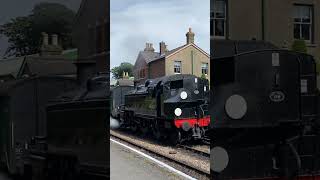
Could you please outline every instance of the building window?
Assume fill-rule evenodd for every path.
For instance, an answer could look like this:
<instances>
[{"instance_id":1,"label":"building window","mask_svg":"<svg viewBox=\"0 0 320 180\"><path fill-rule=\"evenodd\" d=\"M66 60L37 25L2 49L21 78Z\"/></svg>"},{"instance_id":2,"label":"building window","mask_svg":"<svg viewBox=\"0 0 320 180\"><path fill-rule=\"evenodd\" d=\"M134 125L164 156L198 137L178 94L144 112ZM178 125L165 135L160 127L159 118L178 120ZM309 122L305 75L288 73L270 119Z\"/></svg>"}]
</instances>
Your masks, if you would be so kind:
<instances>
[{"instance_id":1,"label":"building window","mask_svg":"<svg viewBox=\"0 0 320 180\"><path fill-rule=\"evenodd\" d=\"M304 5L294 5L294 38L297 39L301 39L311 42L313 34L312 36L313 13L313 9L312 6Z\"/></svg>"},{"instance_id":2,"label":"building window","mask_svg":"<svg viewBox=\"0 0 320 180\"><path fill-rule=\"evenodd\" d=\"M210 17L210 35L214 37L215 38L225 38L226 36L226 0L213 0L213 10L211 10Z\"/></svg>"},{"instance_id":3,"label":"building window","mask_svg":"<svg viewBox=\"0 0 320 180\"><path fill-rule=\"evenodd\" d=\"M181 61L175 61L174 64L174 73L179 74L181 73Z\"/></svg>"},{"instance_id":4,"label":"building window","mask_svg":"<svg viewBox=\"0 0 320 180\"><path fill-rule=\"evenodd\" d=\"M202 63L201 68L202 75L203 74L208 75L208 63Z\"/></svg>"}]
</instances>

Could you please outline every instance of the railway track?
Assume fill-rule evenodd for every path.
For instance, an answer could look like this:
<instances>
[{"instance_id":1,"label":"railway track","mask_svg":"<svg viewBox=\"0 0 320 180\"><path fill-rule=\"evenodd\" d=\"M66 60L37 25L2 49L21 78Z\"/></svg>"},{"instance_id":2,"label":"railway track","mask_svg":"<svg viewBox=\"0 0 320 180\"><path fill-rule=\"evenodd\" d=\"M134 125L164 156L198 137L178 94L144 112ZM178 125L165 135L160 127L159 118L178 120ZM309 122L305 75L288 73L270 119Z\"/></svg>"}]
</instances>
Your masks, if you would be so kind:
<instances>
[{"instance_id":1,"label":"railway track","mask_svg":"<svg viewBox=\"0 0 320 180\"><path fill-rule=\"evenodd\" d=\"M209 149L211 147L208 147L208 151L202 150L199 149L192 146L184 145L180 145L182 144L178 145L177 146L188 151L190 151L194 153L200 154L206 157L210 158L210 154Z\"/></svg>"},{"instance_id":2,"label":"railway track","mask_svg":"<svg viewBox=\"0 0 320 180\"><path fill-rule=\"evenodd\" d=\"M181 166L186 173L186 174L190 174L190 170L192 172L191 174L197 173L196 174L201 176L202 177L206 177L203 179L209 179L210 177L210 169L209 165L204 167L205 166L198 166L195 164L188 162L185 161L181 158L176 158L178 157L174 155L176 154L180 154L179 149L176 148L168 153L161 152L161 147L158 147L161 145L154 145L154 144L151 146L158 146L153 148L148 146L148 142L140 142L140 140L131 138L114 131L110 131L110 138L111 138L122 141L130 145L138 148L164 159L172 163L177 164L180 168ZM209 164L209 159L207 155L202 155L206 153L195 154L200 152L196 150L189 150L188 157L189 155L191 159L192 157L193 156L199 156L199 155L203 156L202 159L205 159L205 165ZM200 157L199 160L194 162L199 162L201 158Z\"/></svg>"}]
</instances>

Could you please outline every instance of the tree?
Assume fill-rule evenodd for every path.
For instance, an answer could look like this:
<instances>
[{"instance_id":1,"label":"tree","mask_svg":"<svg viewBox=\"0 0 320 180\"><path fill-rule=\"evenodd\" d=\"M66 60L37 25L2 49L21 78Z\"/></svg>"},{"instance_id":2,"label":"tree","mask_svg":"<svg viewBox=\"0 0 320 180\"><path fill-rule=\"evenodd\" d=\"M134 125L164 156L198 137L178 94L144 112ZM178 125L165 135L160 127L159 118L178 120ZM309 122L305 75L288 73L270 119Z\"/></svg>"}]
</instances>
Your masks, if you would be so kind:
<instances>
[{"instance_id":1,"label":"tree","mask_svg":"<svg viewBox=\"0 0 320 180\"><path fill-rule=\"evenodd\" d=\"M25 17L17 17L17 18L10 20L12 21L1 26L0 27L0 34L4 35L8 37L8 42L10 45L6 51L5 54L10 56L14 54L11 52L15 52L17 56L21 56L26 54L29 52L35 52L35 46L30 44L34 44L33 43L30 37L31 35L32 37L32 23L29 18Z\"/></svg>"},{"instance_id":2,"label":"tree","mask_svg":"<svg viewBox=\"0 0 320 180\"><path fill-rule=\"evenodd\" d=\"M32 13L30 17L32 19L34 31L35 31L35 34L39 35L43 32L45 32L49 34L58 34L61 39L61 43L63 48L65 49L71 47L73 47L72 40L71 35L72 37L72 27L75 17L75 12L63 5L56 3L39 3L33 8Z\"/></svg>"},{"instance_id":3,"label":"tree","mask_svg":"<svg viewBox=\"0 0 320 180\"><path fill-rule=\"evenodd\" d=\"M0 26L0 34L8 37L9 46L5 53L6 56L20 56L37 53L40 51L41 43L41 33L45 32L49 34L55 34L59 35L60 39L60 43L64 49L73 47L71 36L72 30L72 24L75 17L75 13L63 5L55 3L40 3L35 5L33 9L31 14L25 17L19 17L11 19L10 21Z\"/></svg>"},{"instance_id":4,"label":"tree","mask_svg":"<svg viewBox=\"0 0 320 180\"><path fill-rule=\"evenodd\" d=\"M123 78L123 72L128 72L129 76L133 76L133 65L131 63L125 62L123 63L121 63L120 66L115 67L111 69L111 72L113 76L113 78L118 79Z\"/></svg>"},{"instance_id":5,"label":"tree","mask_svg":"<svg viewBox=\"0 0 320 180\"><path fill-rule=\"evenodd\" d=\"M304 40L295 40L292 45L291 50L292 48L292 51L303 53L307 53L307 49L306 44Z\"/></svg>"}]
</instances>

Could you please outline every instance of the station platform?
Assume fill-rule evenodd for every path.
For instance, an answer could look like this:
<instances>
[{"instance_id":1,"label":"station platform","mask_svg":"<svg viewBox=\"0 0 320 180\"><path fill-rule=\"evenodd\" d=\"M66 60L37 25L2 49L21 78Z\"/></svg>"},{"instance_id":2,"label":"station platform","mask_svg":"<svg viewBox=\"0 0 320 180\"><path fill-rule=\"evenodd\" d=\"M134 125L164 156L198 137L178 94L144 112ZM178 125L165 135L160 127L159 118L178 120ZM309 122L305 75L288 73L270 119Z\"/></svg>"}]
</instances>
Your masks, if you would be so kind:
<instances>
[{"instance_id":1,"label":"station platform","mask_svg":"<svg viewBox=\"0 0 320 180\"><path fill-rule=\"evenodd\" d=\"M157 180L169 180L182 179L184 178L162 167L148 159L147 159L136 153L114 142L110 141L110 180L151 180L149 179Z\"/></svg>"}]
</instances>

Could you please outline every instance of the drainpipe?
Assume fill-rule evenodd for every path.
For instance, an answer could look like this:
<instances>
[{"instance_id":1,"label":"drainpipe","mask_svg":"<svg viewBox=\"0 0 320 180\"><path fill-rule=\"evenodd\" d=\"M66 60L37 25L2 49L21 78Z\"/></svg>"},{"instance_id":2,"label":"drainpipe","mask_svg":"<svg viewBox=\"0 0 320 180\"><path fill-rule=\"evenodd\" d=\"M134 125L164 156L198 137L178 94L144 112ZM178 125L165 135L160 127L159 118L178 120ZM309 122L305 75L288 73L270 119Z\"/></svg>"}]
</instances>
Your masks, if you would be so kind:
<instances>
[{"instance_id":1,"label":"drainpipe","mask_svg":"<svg viewBox=\"0 0 320 180\"><path fill-rule=\"evenodd\" d=\"M194 53L195 52L191 51L191 59L192 63L191 61L192 69L192 75L194 75Z\"/></svg>"},{"instance_id":2,"label":"drainpipe","mask_svg":"<svg viewBox=\"0 0 320 180\"><path fill-rule=\"evenodd\" d=\"M150 79L150 75L151 77L150 72L150 64L148 64L148 69L147 67L148 75L148 79Z\"/></svg>"},{"instance_id":3,"label":"drainpipe","mask_svg":"<svg viewBox=\"0 0 320 180\"><path fill-rule=\"evenodd\" d=\"M261 0L261 26L262 40L265 41L265 0Z\"/></svg>"}]
</instances>

